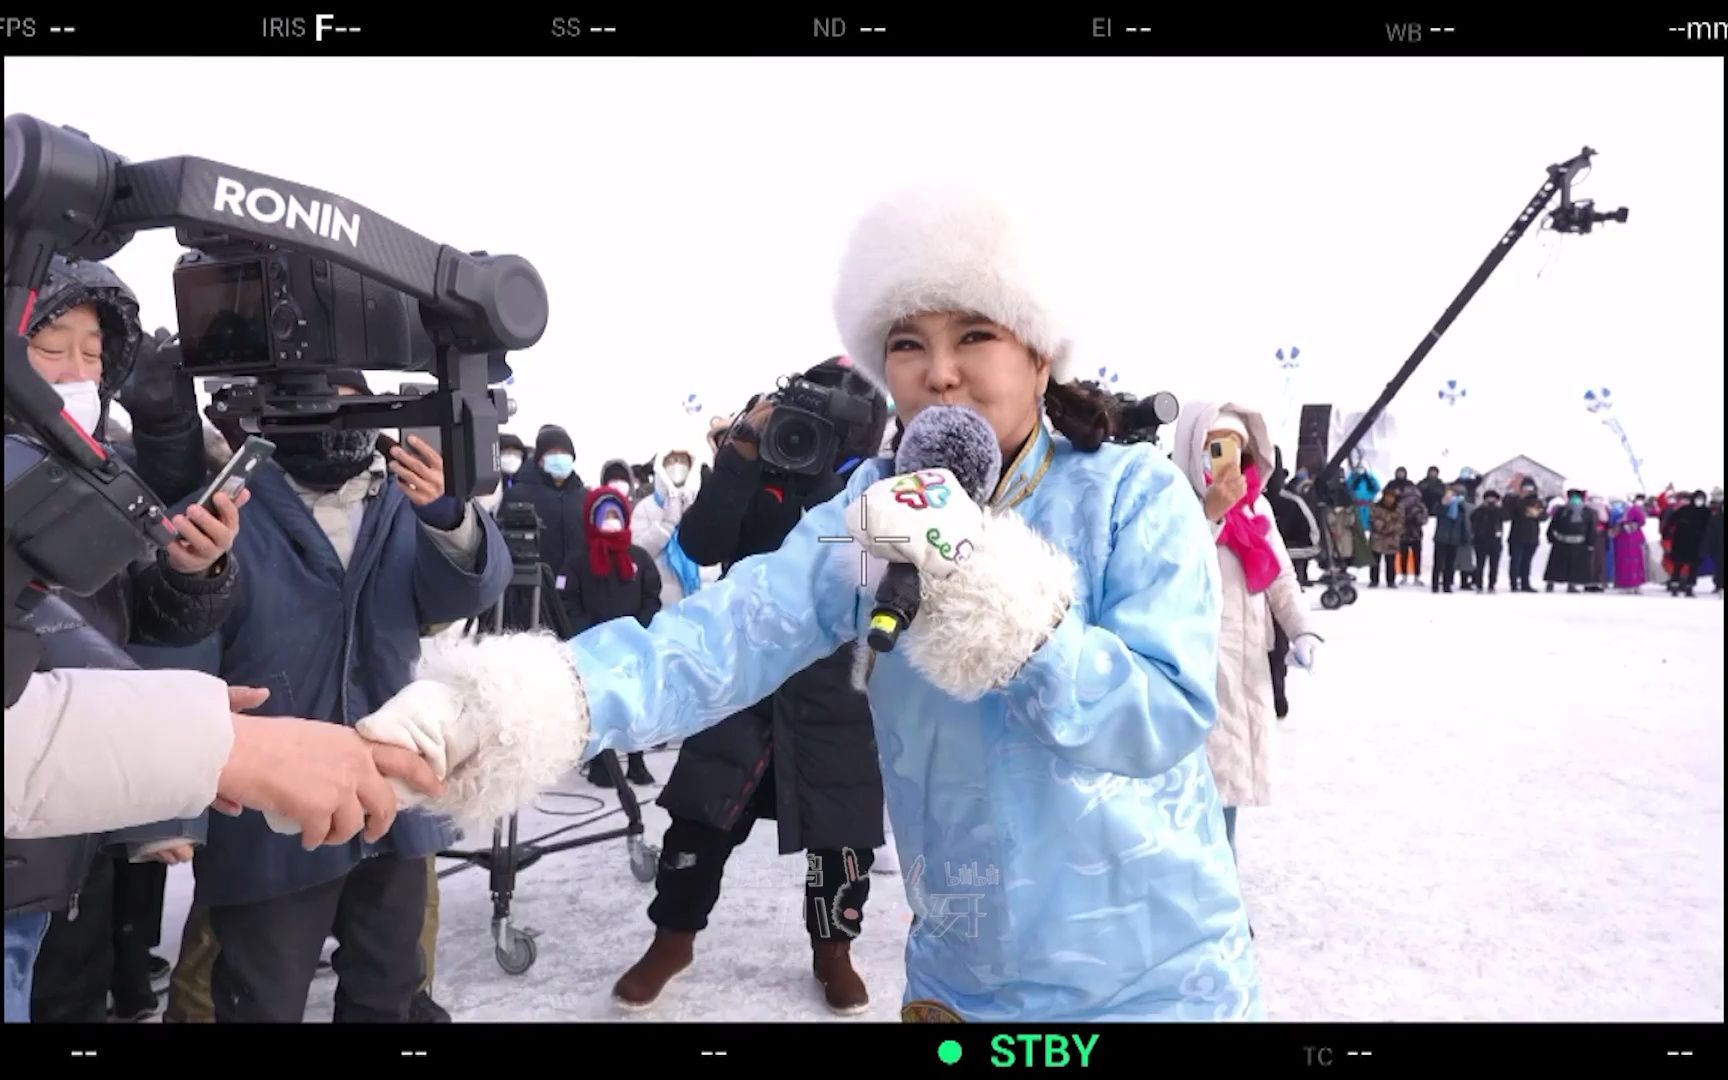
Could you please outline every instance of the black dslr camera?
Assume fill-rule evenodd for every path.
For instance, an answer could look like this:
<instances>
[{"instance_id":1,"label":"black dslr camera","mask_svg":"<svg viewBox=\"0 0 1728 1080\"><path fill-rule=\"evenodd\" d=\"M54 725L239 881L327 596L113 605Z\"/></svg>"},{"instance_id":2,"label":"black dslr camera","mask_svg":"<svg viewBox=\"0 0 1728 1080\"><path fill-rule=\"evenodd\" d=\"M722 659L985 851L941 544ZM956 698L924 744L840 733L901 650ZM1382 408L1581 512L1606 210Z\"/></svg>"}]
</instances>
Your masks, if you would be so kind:
<instances>
[{"instance_id":1,"label":"black dslr camera","mask_svg":"<svg viewBox=\"0 0 1728 1080\"><path fill-rule=\"evenodd\" d=\"M1158 444L1158 432L1160 428L1175 423L1180 412L1178 399L1170 392L1157 392L1143 400L1130 393L1114 394L1121 411L1121 431L1114 441L1126 444L1143 443Z\"/></svg>"},{"instance_id":2,"label":"black dslr camera","mask_svg":"<svg viewBox=\"0 0 1728 1080\"><path fill-rule=\"evenodd\" d=\"M192 377L307 371L326 368L430 370L434 350L407 296L321 257L219 235L201 237L183 234L182 242L196 247L179 258L173 274L183 368Z\"/></svg>"},{"instance_id":3,"label":"black dslr camera","mask_svg":"<svg viewBox=\"0 0 1728 1080\"><path fill-rule=\"evenodd\" d=\"M870 399L848 392L845 388L822 385L800 375L789 378L769 398L775 406L760 437L760 458L766 465L789 474L812 476L831 471L842 438L835 425L868 426L874 417Z\"/></svg>"}]
</instances>

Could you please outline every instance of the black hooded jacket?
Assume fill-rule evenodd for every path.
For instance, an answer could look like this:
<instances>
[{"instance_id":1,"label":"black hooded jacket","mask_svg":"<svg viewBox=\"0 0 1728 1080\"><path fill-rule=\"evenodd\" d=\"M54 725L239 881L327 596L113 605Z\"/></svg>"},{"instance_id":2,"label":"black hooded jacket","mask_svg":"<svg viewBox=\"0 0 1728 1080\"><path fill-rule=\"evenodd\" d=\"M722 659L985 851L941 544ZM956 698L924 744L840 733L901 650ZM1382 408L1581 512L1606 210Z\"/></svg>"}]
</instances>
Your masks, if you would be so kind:
<instances>
[{"instance_id":1,"label":"black hooded jacket","mask_svg":"<svg viewBox=\"0 0 1728 1080\"><path fill-rule=\"evenodd\" d=\"M41 602L28 618L42 648L38 670L77 668L133 669L138 666L120 648L131 644L189 646L210 635L221 625L233 603L239 567L232 555L222 557L211 576L184 576L169 566L164 553L135 563L87 598L61 592ZM99 440L105 432L107 405L128 375L139 336L136 301L115 274L99 264L71 264L56 257L27 327L30 335L66 311L87 303L95 305L103 332L103 372L99 389L104 414L95 434ZM6 843L5 905L8 912L65 910L82 881L98 841L87 836Z\"/></svg>"},{"instance_id":2,"label":"black hooded jacket","mask_svg":"<svg viewBox=\"0 0 1728 1080\"><path fill-rule=\"evenodd\" d=\"M770 762L775 771L776 818L781 852L879 846L883 843L881 778L869 703L851 684L851 648L847 646L793 675L772 696L686 740L658 804L676 816L730 831L748 806ZM808 509L838 495L845 488L846 472L805 478L779 475L725 445L716 454L714 468L680 522L678 536L686 555L701 565L722 565L727 572L745 558L777 549ZM887 412L884 403L873 431L855 432L846 445L864 448L858 456L867 457L880 443Z\"/></svg>"},{"instance_id":3,"label":"black hooded jacket","mask_svg":"<svg viewBox=\"0 0 1728 1080\"><path fill-rule=\"evenodd\" d=\"M212 575L188 576L175 571L160 552L153 558L139 561L88 598L65 594L66 603L107 639L122 647L135 643L174 646L192 645L218 628L232 603L237 577L235 559L224 555ZM103 372L98 389L103 408L94 438L104 441L109 404L130 376L142 341L137 301L125 284L103 264L67 260L55 257L27 327L31 335L68 310L88 303L96 308L103 335ZM158 497L173 503L190 492L157 493Z\"/></svg>"}]
</instances>

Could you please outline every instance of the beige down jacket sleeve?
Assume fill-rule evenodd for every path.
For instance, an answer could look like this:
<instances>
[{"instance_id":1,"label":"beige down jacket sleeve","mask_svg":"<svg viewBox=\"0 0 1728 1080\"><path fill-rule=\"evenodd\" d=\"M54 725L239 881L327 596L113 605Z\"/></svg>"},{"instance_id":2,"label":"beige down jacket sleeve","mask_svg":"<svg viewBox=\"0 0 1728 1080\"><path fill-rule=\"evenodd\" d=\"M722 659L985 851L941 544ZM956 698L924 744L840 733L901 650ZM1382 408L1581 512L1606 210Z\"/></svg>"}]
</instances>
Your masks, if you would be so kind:
<instances>
[{"instance_id":1,"label":"beige down jacket sleeve","mask_svg":"<svg viewBox=\"0 0 1728 1080\"><path fill-rule=\"evenodd\" d=\"M5 710L5 836L9 839L34 839L105 832L165 820L195 818L210 807L234 740L225 682L198 672L77 669L34 674L17 704Z\"/></svg>"}]
</instances>

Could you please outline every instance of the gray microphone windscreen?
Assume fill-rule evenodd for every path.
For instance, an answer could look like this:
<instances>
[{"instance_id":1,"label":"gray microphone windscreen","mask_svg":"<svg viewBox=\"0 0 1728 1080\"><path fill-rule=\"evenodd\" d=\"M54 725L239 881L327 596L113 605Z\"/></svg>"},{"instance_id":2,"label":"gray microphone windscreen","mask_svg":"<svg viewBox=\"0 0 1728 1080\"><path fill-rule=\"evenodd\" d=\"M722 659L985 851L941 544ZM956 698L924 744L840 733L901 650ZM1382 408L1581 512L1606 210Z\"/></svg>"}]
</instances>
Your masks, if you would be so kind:
<instances>
[{"instance_id":1,"label":"gray microphone windscreen","mask_svg":"<svg viewBox=\"0 0 1728 1080\"><path fill-rule=\"evenodd\" d=\"M895 461L896 472L901 474L936 468L949 469L970 497L982 506L993 493L1002 467L1001 451L993 427L976 412L959 406L936 405L925 408L905 427Z\"/></svg>"}]
</instances>

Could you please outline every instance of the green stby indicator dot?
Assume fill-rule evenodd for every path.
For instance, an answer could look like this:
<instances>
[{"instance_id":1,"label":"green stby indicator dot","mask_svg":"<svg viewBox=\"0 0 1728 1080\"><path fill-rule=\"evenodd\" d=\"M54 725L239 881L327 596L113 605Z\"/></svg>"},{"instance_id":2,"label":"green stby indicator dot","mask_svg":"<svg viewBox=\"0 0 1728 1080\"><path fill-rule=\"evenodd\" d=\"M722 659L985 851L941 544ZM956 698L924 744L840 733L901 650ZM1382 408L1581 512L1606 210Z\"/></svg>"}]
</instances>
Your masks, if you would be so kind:
<instances>
[{"instance_id":1,"label":"green stby indicator dot","mask_svg":"<svg viewBox=\"0 0 1728 1080\"><path fill-rule=\"evenodd\" d=\"M938 1048L938 1056L942 1063L950 1065L956 1064L962 1057L962 1048L959 1042L951 1039L941 1043Z\"/></svg>"}]
</instances>

